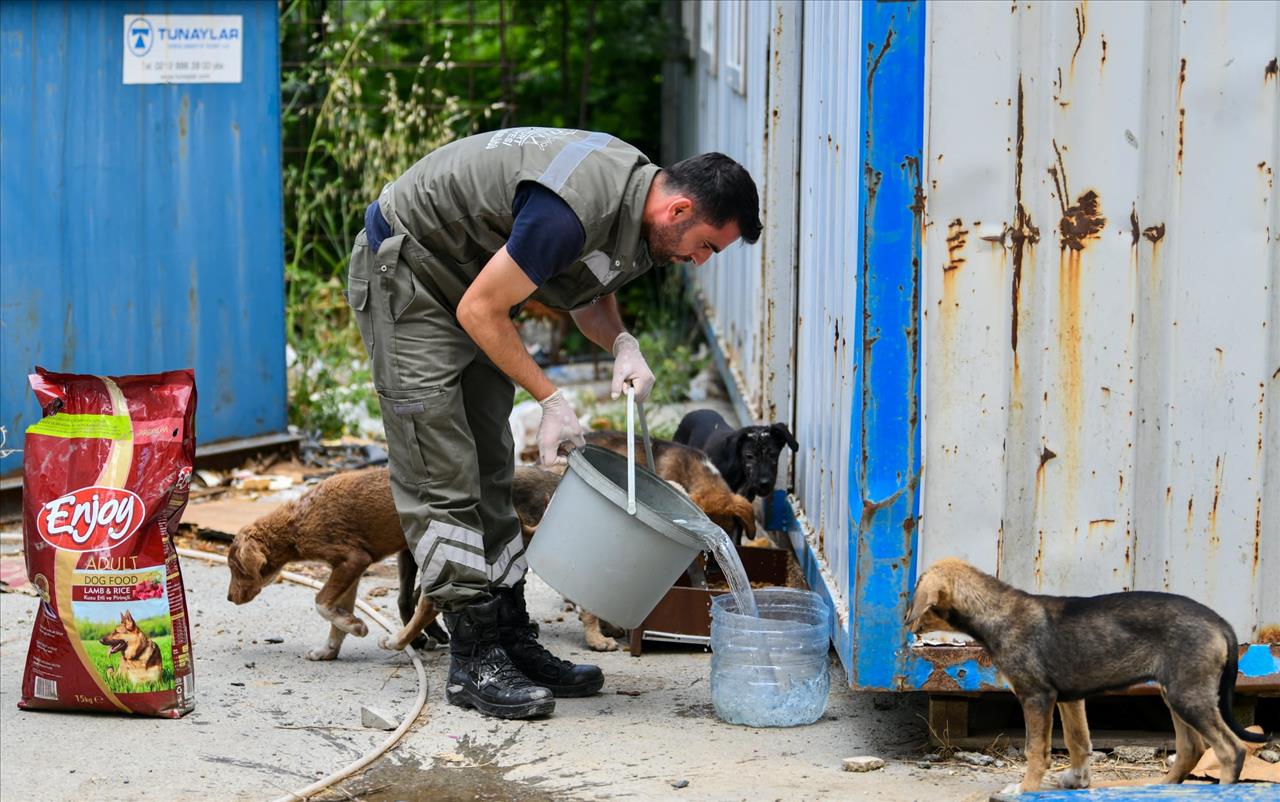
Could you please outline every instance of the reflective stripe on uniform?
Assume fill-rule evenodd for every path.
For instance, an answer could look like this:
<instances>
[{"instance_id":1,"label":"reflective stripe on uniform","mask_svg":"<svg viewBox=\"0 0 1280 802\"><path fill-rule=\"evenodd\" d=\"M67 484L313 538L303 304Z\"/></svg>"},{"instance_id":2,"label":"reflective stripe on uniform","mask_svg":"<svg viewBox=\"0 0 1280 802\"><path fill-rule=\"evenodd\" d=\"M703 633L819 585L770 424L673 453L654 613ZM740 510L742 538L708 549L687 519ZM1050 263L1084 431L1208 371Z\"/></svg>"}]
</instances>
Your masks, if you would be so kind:
<instances>
[{"instance_id":1,"label":"reflective stripe on uniform","mask_svg":"<svg viewBox=\"0 0 1280 802\"><path fill-rule=\"evenodd\" d=\"M415 560L423 567L421 579L423 587L429 587L442 572L446 562L454 562L476 571L485 572L487 567L484 555L483 537L480 533L462 527L433 520L429 524L415 551Z\"/></svg>"},{"instance_id":2,"label":"reflective stripe on uniform","mask_svg":"<svg viewBox=\"0 0 1280 802\"><path fill-rule=\"evenodd\" d=\"M525 549L522 536L515 536L507 543L502 552L493 563L487 566L488 578L491 583L502 585L512 585L524 574L524 553ZM512 574L515 578L508 581L504 581Z\"/></svg>"},{"instance_id":3,"label":"reflective stripe on uniform","mask_svg":"<svg viewBox=\"0 0 1280 802\"><path fill-rule=\"evenodd\" d=\"M585 138L569 143L557 154L540 177L539 182L553 190L559 192L569 177L589 154L607 145L614 138L608 133L594 132Z\"/></svg>"}]
</instances>

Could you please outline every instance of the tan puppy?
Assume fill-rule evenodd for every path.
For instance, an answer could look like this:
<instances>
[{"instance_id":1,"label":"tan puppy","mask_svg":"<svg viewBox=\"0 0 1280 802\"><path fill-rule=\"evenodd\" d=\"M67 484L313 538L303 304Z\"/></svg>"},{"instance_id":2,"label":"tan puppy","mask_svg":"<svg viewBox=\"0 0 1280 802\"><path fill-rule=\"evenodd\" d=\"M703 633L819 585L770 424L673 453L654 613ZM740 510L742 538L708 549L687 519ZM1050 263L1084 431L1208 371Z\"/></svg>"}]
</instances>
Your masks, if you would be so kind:
<instances>
[{"instance_id":1,"label":"tan puppy","mask_svg":"<svg viewBox=\"0 0 1280 802\"><path fill-rule=\"evenodd\" d=\"M1232 717L1232 697L1237 675L1238 644L1232 627L1211 609L1182 595L1138 591L1087 597L1061 597L1030 594L1014 588L955 558L935 562L919 579L906 623L914 634L944 627L967 634L983 646L1018 698L1026 721L1027 770L1017 791L1037 791L1048 766L1055 702L1062 716L1064 737L1070 754L1070 768L1057 777L1063 788L1082 788L1090 785L1089 758L1092 751L1083 701L1089 696L1146 682L1158 685L1175 725L1176 759L1160 782L1181 783L1210 745L1222 766L1222 784L1234 783L1246 756L1237 739L1263 743L1267 737L1245 731Z\"/></svg>"}]
</instances>

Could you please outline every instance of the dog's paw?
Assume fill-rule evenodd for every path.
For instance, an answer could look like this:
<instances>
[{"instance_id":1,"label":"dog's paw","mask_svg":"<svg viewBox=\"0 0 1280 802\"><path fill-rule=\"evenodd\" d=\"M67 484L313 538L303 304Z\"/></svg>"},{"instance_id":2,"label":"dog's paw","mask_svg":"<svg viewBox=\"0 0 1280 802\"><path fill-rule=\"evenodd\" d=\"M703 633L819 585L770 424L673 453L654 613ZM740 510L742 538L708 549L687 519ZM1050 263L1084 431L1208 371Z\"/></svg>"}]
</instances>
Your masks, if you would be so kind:
<instances>
[{"instance_id":1,"label":"dog's paw","mask_svg":"<svg viewBox=\"0 0 1280 802\"><path fill-rule=\"evenodd\" d=\"M1021 793L1021 785L1016 783L1005 786L999 793L1002 794L1017 794Z\"/></svg>"},{"instance_id":2,"label":"dog's paw","mask_svg":"<svg viewBox=\"0 0 1280 802\"><path fill-rule=\"evenodd\" d=\"M339 611L339 613L332 621L333 626L350 635L358 637L365 637L368 633L368 627L361 619L351 614L344 611Z\"/></svg>"},{"instance_id":3,"label":"dog's paw","mask_svg":"<svg viewBox=\"0 0 1280 802\"><path fill-rule=\"evenodd\" d=\"M387 635L380 638L377 645L382 649L390 651L401 651L403 647L398 647L394 638L389 635Z\"/></svg>"},{"instance_id":4,"label":"dog's paw","mask_svg":"<svg viewBox=\"0 0 1280 802\"><path fill-rule=\"evenodd\" d=\"M307 659L313 661L330 661L337 658L339 651L339 647L327 645L315 648L306 653Z\"/></svg>"},{"instance_id":5,"label":"dog's paw","mask_svg":"<svg viewBox=\"0 0 1280 802\"><path fill-rule=\"evenodd\" d=\"M1086 765L1079 770L1072 768L1066 770L1057 775L1055 779L1059 786L1064 789L1081 789L1089 787L1090 783L1090 773L1089 769Z\"/></svg>"},{"instance_id":6,"label":"dog's paw","mask_svg":"<svg viewBox=\"0 0 1280 802\"><path fill-rule=\"evenodd\" d=\"M595 635L594 633L586 636L586 641L589 648L594 651L614 651L618 650L619 646L615 640L611 638Z\"/></svg>"},{"instance_id":7,"label":"dog's paw","mask_svg":"<svg viewBox=\"0 0 1280 802\"><path fill-rule=\"evenodd\" d=\"M606 636L612 638L623 638L627 637L627 630L602 620L600 623L601 632Z\"/></svg>"}]
</instances>

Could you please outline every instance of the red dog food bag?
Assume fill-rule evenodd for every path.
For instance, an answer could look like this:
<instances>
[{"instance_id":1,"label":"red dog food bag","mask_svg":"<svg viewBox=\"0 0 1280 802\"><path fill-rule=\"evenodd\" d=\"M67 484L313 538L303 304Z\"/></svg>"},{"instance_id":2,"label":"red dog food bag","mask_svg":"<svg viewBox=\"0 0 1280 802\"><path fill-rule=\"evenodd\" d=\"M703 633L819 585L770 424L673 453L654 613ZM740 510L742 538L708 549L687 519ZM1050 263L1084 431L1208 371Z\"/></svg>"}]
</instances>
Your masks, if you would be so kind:
<instances>
[{"instance_id":1,"label":"red dog food bag","mask_svg":"<svg viewBox=\"0 0 1280 802\"><path fill-rule=\"evenodd\" d=\"M45 417L27 429L24 447L23 529L27 573L41 597L25 666L20 707L30 709L96 710L177 718L194 709L193 657L181 572L171 536L186 505L195 448L194 422L196 395L193 371L183 370L151 375L113 377L51 373L38 367L29 379Z\"/></svg>"}]
</instances>

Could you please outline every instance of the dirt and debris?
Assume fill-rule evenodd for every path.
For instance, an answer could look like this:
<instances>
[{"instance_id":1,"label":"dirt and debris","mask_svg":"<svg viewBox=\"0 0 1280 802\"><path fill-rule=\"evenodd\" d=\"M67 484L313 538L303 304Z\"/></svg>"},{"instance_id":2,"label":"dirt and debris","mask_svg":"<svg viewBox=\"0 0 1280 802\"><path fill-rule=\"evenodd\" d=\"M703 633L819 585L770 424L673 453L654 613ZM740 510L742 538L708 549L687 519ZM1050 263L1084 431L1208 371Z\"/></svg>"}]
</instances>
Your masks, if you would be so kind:
<instances>
[{"instance_id":1,"label":"dirt and debris","mask_svg":"<svg viewBox=\"0 0 1280 802\"><path fill-rule=\"evenodd\" d=\"M878 757L870 756L859 756L842 759L842 770L847 772L864 773L878 770L883 768L885 764L884 760Z\"/></svg>"}]
</instances>

